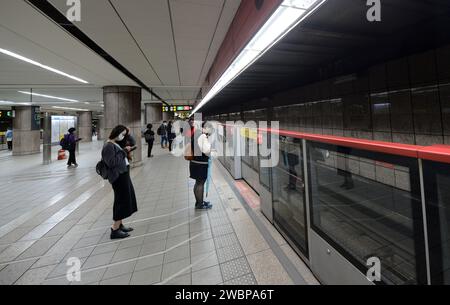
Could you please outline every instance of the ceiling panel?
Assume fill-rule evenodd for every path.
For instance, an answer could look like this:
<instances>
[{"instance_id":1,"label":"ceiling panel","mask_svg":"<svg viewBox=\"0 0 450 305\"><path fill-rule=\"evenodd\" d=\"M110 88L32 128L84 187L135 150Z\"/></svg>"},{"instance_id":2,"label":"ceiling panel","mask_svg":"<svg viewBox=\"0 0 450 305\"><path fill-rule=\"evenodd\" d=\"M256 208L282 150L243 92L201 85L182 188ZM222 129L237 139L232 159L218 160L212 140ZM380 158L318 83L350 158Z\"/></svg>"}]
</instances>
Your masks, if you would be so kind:
<instances>
[{"instance_id":1,"label":"ceiling panel","mask_svg":"<svg viewBox=\"0 0 450 305\"><path fill-rule=\"evenodd\" d=\"M100 46L109 54L144 82L148 84L161 84L159 80L141 52L114 9L111 5L108 0L97 0L93 1L82 1L81 21L74 24ZM48 0L65 15L67 9L66 0Z\"/></svg>"},{"instance_id":2,"label":"ceiling panel","mask_svg":"<svg viewBox=\"0 0 450 305\"><path fill-rule=\"evenodd\" d=\"M47 18L37 11L25 1L9 0L2 0L0 14L0 47L34 60L86 80L91 84L101 85L120 84L118 83L135 84L97 55L73 38ZM37 74L32 72L35 77L31 83L80 84L77 82L60 76L56 79L46 73ZM23 66L18 65L17 69L23 71L15 73L15 78L1 84L13 82L30 84L30 77L26 73ZM8 67L9 73L13 74L12 67ZM37 70L30 65L31 72ZM12 12L20 12L20 19L17 14ZM2 80L8 77L1 75Z\"/></svg>"}]
</instances>

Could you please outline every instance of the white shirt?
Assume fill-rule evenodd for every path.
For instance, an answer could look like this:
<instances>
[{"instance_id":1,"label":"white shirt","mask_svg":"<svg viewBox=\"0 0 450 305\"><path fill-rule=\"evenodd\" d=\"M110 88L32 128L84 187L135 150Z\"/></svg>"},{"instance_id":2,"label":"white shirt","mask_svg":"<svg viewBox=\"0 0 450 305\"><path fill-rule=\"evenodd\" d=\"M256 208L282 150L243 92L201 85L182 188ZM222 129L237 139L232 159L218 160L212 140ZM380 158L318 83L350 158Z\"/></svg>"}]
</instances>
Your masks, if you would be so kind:
<instances>
[{"instance_id":1,"label":"white shirt","mask_svg":"<svg viewBox=\"0 0 450 305\"><path fill-rule=\"evenodd\" d=\"M211 156L214 158L217 156L217 152L216 151L212 149L212 145L209 138L205 135L207 134L203 134L198 138L197 142L200 149L202 153L206 155Z\"/></svg>"}]
</instances>

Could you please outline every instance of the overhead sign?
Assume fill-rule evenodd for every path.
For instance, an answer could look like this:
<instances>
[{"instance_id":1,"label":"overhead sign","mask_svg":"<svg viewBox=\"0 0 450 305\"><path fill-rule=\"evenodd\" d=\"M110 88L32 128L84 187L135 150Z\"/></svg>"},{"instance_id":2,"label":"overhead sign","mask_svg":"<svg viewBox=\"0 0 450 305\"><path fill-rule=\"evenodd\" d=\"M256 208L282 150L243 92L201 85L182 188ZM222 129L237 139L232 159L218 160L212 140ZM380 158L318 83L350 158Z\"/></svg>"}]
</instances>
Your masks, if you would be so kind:
<instances>
[{"instance_id":1,"label":"overhead sign","mask_svg":"<svg viewBox=\"0 0 450 305\"><path fill-rule=\"evenodd\" d=\"M188 105L181 105L177 106L162 106L163 112L175 112L188 111L192 111L193 109L193 107Z\"/></svg>"},{"instance_id":2,"label":"overhead sign","mask_svg":"<svg viewBox=\"0 0 450 305\"><path fill-rule=\"evenodd\" d=\"M0 118L14 118L15 116L15 111L0 111Z\"/></svg>"}]
</instances>

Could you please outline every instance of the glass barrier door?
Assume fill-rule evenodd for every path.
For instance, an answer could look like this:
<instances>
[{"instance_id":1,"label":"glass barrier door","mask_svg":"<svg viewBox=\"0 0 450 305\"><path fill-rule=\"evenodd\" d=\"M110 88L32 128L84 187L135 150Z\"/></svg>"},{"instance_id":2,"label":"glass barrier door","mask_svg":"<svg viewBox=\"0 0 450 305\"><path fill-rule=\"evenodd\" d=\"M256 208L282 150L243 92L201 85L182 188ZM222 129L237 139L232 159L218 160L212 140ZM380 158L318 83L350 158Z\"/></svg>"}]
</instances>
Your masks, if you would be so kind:
<instances>
[{"instance_id":1,"label":"glass barrier door","mask_svg":"<svg viewBox=\"0 0 450 305\"><path fill-rule=\"evenodd\" d=\"M428 239L430 259L430 263L431 283L449 285L450 283L450 164L446 164L429 161L423 161L424 183L427 219L428 225Z\"/></svg>"},{"instance_id":2,"label":"glass barrier door","mask_svg":"<svg viewBox=\"0 0 450 305\"><path fill-rule=\"evenodd\" d=\"M424 231L418 160L410 158L377 153L308 141L308 160L311 228L310 237L311 266L325 284L427 284L427 279ZM372 267L379 268L381 277L374 276Z\"/></svg>"},{"instance_id":3,"label":"glass barrier door","mask_svg":"<svg viewBox=\"0 0 450 305\"><path fill-rule=\"evenodd\" d=\"M279 136L279 163L272 168L272 185L273 207L273 217L274 223L290 242L304 257L308 258L308 252L306 210L303 158L303 149L301 139Z\"/></svg>"}]
</instances>

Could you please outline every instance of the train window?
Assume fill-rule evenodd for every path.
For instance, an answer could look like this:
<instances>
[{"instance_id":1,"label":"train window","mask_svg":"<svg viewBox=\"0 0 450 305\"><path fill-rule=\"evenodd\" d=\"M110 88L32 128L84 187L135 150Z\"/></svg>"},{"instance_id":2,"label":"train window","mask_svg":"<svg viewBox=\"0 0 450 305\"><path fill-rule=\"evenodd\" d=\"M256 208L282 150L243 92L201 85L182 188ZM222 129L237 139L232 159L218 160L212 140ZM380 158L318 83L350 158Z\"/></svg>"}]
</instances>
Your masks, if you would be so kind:
<instances>
[{"instance_id":1,"label":"train window","mask_svg":"<svg viewBox=\"0 0 450 305\"><path fill-rule=\"evenodd\" d=\"M420 185L417 160L374 153L312 142L308 142L308 162L310 198L311 227L353 264L365 274L368 270L367 261L373 257L380 259L382 282L386 284L423 284L427 282L425 256L422 205L420 198Z\"/></svg>"}]
</instances>

